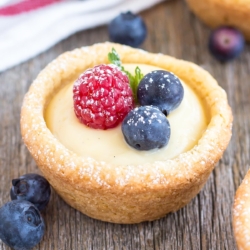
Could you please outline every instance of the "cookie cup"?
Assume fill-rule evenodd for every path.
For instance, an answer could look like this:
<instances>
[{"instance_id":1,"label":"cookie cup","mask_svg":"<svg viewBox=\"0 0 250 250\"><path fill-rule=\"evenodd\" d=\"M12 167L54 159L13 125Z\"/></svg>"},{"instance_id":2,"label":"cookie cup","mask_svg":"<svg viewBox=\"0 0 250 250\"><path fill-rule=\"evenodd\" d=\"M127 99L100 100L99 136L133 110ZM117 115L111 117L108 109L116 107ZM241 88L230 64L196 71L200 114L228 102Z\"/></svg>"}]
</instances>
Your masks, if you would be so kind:
<instances>
[{"instance_id":1,"label":"cookie cup","mask_svg":"<svg viewBox=\"0 0 250 250\"><path fill-rule=\"evenodd\" d=\"M235 237L237 244L239 250L245 250L250 249L250 222L249 224L250 218L250 170L249 170L243 180L241 184L236 193L235 198L233 213L233 225Z\"/></svg>"},{"instance_id":2,"label":"cookie cup","mask_svg":"<svg viewBox=\"0 0 250 250\"><path fill-rule=\"evenodd\" d=\"M241 30L247 40L250 41L250 4L249 0L237 0L239 1L231 0L186 0L190 8L194 13L196 15L206 24L210 27L215 28L222 25L226 25L231 26L237 28Z\"/></svg>"},{"instance_id":3,"label":"cookie cup","mask_svg":"<svg viewBox=\"0 0 250 250\"><path fill-rule=\"evenodd\" d=\"M66 52L53 61L38 75L25 96L21 112L21 131L23 140L41 171L59 195L70 205L90 217L105 221L117 223L136 223L154 220L164 216L168 213L175 211L186 205L201 189L215 165L221 157L229 142L231 136L232 116L225 91L221 88L210 74L195 64L160 54L154 54L126 46L110 43L103 43ZM108 162L98 161L90 157L82 157L71 151L59 142L47 127L44 117L44 112L52 96L63 86L77 77L88 68L104 63L108 63L107 55L113 47L117 50L123 63L133 63L153 65L173 72L194 90L203 99L208 111L209 123L204 133L191 150L181 154L175 158L164 161L159 160L151 164L135 165L113 165Z\"/></svg>"}]
</instances>

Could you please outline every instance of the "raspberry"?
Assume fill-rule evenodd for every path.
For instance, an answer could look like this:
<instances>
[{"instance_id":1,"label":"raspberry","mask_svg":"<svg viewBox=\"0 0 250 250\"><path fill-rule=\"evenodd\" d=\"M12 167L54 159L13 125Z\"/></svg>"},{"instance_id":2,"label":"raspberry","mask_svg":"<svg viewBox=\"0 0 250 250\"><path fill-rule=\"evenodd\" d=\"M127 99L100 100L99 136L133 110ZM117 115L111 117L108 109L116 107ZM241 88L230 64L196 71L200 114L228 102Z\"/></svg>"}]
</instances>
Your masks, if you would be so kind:
<instances>
[{"instance_id":1,"label":"raspberry","mask_svg":"<svg viewBox=\"0 0 250 250\"><path fill-rule=\"evenodd\" d=\"M79 120L84 124L92 128L99 129L107 129L115 127L120 123L133 107L133 96L132 91L129 85L129 80L126 74L120 70L116 65L105 65L103 64L87 70L81 75L75 83L73 89L74 111Z\"/></svg>"}]
</instances>

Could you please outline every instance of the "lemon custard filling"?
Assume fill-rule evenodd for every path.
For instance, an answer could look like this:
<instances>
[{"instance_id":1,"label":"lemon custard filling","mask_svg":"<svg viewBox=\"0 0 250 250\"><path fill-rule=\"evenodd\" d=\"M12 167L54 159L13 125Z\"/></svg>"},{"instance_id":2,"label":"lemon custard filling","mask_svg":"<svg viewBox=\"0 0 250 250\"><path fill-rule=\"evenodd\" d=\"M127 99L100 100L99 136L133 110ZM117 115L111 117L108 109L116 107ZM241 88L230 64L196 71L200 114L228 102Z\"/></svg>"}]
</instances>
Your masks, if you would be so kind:
<instances>
[{"instance_id":1,"label":"lemon custard filling","mask_svg":"<svg viewBox=\"0 0 250 250\"><path fill-rule=\"evenodd\" d=\"M168 143L164 148L145 151L139 151L129 146L124 139L121 128L121 124L114 128L106 130L103 130L90 128L80 122L75 115L73 104L72 92L74 81L62 87L54 96L49 103L45 111L45 119L47 126L55 137L67 148L80 156L93 158L99 161L104 161L111 164L120 165L134 165L158 161L162 161L175 158L176 156L189 150L195 146L205 130L208 124L208 115L204 103L190 87L182 81L184 92L184 97L179 107L170 113L167 117L171 127L171 135ZM124 64L124 66L129 72L133 72L138 65L144 75L154 70L161 70L161 68L143 64Z\"/></svg>"}]
</instances>

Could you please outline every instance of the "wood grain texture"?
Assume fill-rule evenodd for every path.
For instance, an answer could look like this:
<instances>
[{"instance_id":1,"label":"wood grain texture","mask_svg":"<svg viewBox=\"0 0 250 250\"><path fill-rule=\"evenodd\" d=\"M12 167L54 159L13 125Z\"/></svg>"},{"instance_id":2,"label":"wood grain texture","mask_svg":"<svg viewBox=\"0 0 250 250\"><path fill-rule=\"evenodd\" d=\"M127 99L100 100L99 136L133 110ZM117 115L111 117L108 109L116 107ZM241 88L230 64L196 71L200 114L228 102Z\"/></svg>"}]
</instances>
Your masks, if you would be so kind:
<instances>
[{"instance_id":1,"label":"wood grain texture","mask_svg":"<svg viewBox=\"0 0 250 250\"><path fill-rule=\"evenodd\" d=\"M221 64L213 59L207 49L207 41L210 30L199 21L188 9L186 3L182 0L174 0L165 2L141 13L147 24L148 30L148 36L142 48L151 52L159 52L194 62L208 70L228 93L229 102L233 110L234 116L233 136L230 144L223 157L211 175L208 181L200 193L186 207L159 220L135 225L123 225L106 223L92 219L80 213L67 205L58 195L53 192L51 200L44 216L47 228L44 238L35 249L46 250L110 249L114 250L121 249L128 250L143 249L183 249L187 250L200 249L236 249L232 228L232 207L235 191L249 168L250 148L249 136L250 132L250 84L249 80L250 68L250 48L248 44L243 54L236 60L227 64ZM22 100L31 83L40 71L52 60L65 51L99 42L108 41L107 27L103 26L78 33L59 43L52 48L31 60L4 72L0 74L0 206L9 200L9 191L12 179L23 174L39 171L21 139L19 122ZM0 250L10 249L0 241Z\"/></svg>"}]
</instances>

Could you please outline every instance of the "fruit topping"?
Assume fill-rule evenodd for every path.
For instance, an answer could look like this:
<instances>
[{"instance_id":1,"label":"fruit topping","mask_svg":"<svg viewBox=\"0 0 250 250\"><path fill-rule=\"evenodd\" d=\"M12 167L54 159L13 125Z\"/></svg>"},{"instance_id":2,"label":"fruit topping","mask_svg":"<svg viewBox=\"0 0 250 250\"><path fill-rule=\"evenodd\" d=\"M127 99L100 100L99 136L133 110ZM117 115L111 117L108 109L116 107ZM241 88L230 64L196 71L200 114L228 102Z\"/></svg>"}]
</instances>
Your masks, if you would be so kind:
<instances>
[{"instance_id":1,"label":"fruit topping","mask_svg":"<svg viewBox=\"0 0 250 250\"><path fill-rule=\"evenodd\" d=\"M140 16L134 14L129 11L128 12L120 14L111 21L108 27L109 36L111 41L127 45L134 47L137 47L142 44L146 37L147 33L147 29L145 24L143 20Z\"/></svg>"},{"instance_id":2,"label":"fruit topping","mask_svg":"<svg viewBox=\"0 0 250 250\"><path fill-rule=\"evenodd\" d=\"M47 205L49 201L51 192L50 185L47 180L43 177L37 174L27 174L15 179L12 180L12 186L10 191L10 195L12 200L25 200L30 202L34 204L40 211L44 210Z\"/></svg>"},{"instance_id":3,"label":"fruit topping","mask_svg":"<svg viewBox=\"0 0 250 250\"><path fill-rule=\"evenodd\" d=\"M125 139L128 144L132 147L138 150L149 150L163 147L168 143L170 136L170 126L169 122L165 116L157 107L149 106L142 106L134 109L129 112L122 123L122 131Z\"/></svg>"},{"instance_id":4,"label":"fruit topping","mask_svg":"<svg viewBox=\"0 0 250 250\"><path fill-rule=\"evenodd\" d=\"M233 59L239 56L242 51L243 51L245 42L243 34L238 30L234 28L230 27L223 26L218 28L211 32L209 39L209 49L212 55L218 60L222 62L225 62Z\"/></svg>"},{"instance_id":5,"label":"fruit topping","mask_svg":"<svg viewBox=\"0 0 250 250\"><path fill-rule=\"evenodd\" d=\"M21 200L16 200L7 203L3 205L0 209L0 239L6 244L15 250L20 249L31 249L40 242L44 234L45 228L45 224L43 219L38 209L31 203L27 201Z\"/></svg>"},{"instance_id":6,"label":"fruit topping","mask_svg":"<svg viewBox=\"0 0 250 250\"><path fill-rule=\"evenodd\" d=\"M129 80L126 74L120 70L116 65L105 65L103 64L87 70L82 74L74 84L73 91L74 111L79 120L84 124L92 128L101 129L108 129L117 126L124 118L133 107L133 96L132 91L129 85Z\"/></svg>"},{"instance_id":7,"label":"fruit topping","mask_svg":"<svg viewBox=\"0 0 250 250\"><path fill-rule=\"evenodd\" d=\"M145 105L152 105L157 106L166 116L173 110L179 106L183 98L184 94L184 90L182 85L179 79L173 73L163 70L155 70L145 75L139 84L137 92L137 96L139 104L144 106Z\"/></svg>"}]
</instances>

